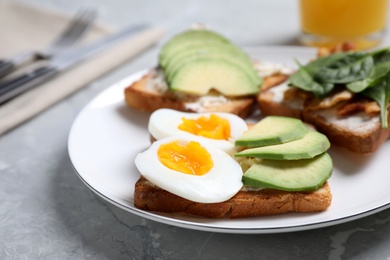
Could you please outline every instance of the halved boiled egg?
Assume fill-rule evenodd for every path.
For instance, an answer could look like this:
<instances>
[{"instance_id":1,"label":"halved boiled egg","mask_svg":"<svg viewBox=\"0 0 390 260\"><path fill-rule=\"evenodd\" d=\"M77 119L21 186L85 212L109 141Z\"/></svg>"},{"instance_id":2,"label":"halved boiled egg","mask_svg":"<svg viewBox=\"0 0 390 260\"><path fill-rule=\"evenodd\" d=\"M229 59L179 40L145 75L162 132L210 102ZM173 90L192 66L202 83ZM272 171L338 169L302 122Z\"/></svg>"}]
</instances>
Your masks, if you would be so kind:
<instances>
[{"instance_id":1,"label":"halved boiled egg","mask_svg":"<svg viewBox=\"0 0 390 260\"><path fill-rule=\"evenodd\" d=\"M195 202L206 203L214 203L226 201L235 195L242 188L242 170L239 164L230 155L215 147L209 143L188 137L183 136L179 137L175 136L162 139L153 143L150 148L136 156L135 161L135 165L143 176L151 182L159 187L176 195Z\"/></svg>"},{"instance_id":2,"label":"halved boiled egg","mask_svg":"<svg viewBox=\"0 0 390 260\"><path fill-rule=\"evenodd\" d=\"M230 154L235 153L234 146L234 140L242 135L242 133L248 129L246 122L239 117L233 114L219 112L211 113L191 113L181 112L170 109L159 109L152 114L149 120L148 129L150 134L157 140L172 136L195 136L208 142Z\"/></svg>"}]
</instances>

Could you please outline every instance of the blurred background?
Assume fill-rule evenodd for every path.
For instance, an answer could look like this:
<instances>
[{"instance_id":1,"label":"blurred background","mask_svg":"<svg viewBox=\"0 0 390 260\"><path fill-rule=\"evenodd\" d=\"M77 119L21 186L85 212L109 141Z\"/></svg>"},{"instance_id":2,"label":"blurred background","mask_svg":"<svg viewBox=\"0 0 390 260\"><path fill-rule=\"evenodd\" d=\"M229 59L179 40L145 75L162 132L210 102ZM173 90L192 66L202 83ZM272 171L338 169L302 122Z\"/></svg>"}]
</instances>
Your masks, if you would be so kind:
<instances>
[{"instance_id":1,"label":"blurred background","mask_svg":"<svg viewBox=\"0 0 390 260\"><path fill-rule=\"evenodd\" d=\"M240 45L276 45L296 44L296 35L300 32L298 9L298 1L284 0L270 0L216 1L198 0L194 1L164 0L159 1L149 0L138 1L134 0L59 0L55 1L49 0L20 0L19 2L73 14L81 7L96 7L99 12L98 20L114 28L120 28L127 25L146 22L166 28L168 36L183 30L195 23L201 23L225 35Z\"/></svg>"}]
</instances>

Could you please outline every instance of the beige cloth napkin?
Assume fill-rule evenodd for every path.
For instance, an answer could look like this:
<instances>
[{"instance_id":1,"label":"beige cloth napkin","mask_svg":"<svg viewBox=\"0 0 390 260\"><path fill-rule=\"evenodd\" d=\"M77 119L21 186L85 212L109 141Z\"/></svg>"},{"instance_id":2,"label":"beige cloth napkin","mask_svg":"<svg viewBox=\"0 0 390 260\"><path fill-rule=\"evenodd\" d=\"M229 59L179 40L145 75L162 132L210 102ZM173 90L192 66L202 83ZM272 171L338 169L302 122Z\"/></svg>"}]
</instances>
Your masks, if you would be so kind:
<instances>
[{"instance_id":1,"label":"beige cloth napkin","mask_svg":"<svg viewBox=\"0 0 390 260\"><path fill-rule=\"evenodd\" d=\"M161 28L151 28L130 37L90 59L79 64L70 70L65 72L53 79L23 94L0 106L0 135L31 118L62 99L78 90L99 77L125 62L154 44L161 38L163 33ZM0 34L1 38L0 45L0 58L15 54L25 50L38 49L42 49L50 44L69 21L71 17L63 14L30 6L5 1L0 3ZM102 24L97 24L91 30L83 43L92 41L110 34L112 30Z\"/></svg>"}]
</instances>

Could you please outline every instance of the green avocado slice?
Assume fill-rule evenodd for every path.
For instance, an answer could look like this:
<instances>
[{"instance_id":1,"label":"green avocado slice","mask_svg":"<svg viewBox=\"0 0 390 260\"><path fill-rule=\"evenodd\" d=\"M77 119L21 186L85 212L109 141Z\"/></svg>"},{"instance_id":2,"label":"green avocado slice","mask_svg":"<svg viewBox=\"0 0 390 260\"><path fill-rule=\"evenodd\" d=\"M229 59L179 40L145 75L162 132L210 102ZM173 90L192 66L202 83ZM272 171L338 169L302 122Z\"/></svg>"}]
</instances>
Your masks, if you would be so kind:
<instances>
[{"instance_id":1,"label":"green avocado slice","mask_svg":"<svg viewBox=\"0 0 390 260\"><path fill-rule=\"evenodd\" d=\"M226 53L230 54L234 56L238 59L250 63L250 59L248 55L241 49L237 46L230 43L215 41L211 42L207 41L198 41L197 43L188 47L184 49L180 49L179 51L175 52L175 54L168 57L166 63L163 67L168 70L171 66L190 58L198 57L218 53Z\"/></svg>"},{"instance_id":2,"label":"green avocado slice","mask_svg":"<svg viewBox=\"0 0 390 260\"><path fill-rule=\"evenodd\" d=\"M235 64L226 60L208 58L191 62L186 64L172 76L172 80L168 83L172 91L178 91L189 94L204 95L208 93L213 89L226 96L241 96L257 94L259 91L259 87L257 83L252 81L251 79L242 68Z\"/></svg>"},{"instance_id":3,"label":"green avocado slice","mask_svg":"<svg viewBox=\"0 0 390 260\"><path fill-rule=\"evenodd\" d=\"M279 116L267 116L246 132L239 138L235 142L235 146L254 147L272 145L284 143L303 138L307 134L309 130L303 123L301 120L294 118Z\"/></svg>"},{"instance_id":4,"label":"green avocado slice","mask_svg":"<svg viewBox=\"0 0 390 260\"><path fill-rule=\"evenodd\" d=\"M230 45L232 48L227 48L225 44L214 44L201 47L197 47L177 54L176 56L171 58L164 69L165 74L168 81L171 81L174 75L186 64L200 60L209 59L219 59L226 60L230 62L235 64L243 69L248 76L256 85L260 86L262 81L261 79L255 70L249 56L236 46Z\"/></svg>"},{"instance_id":5,"label":"green avocado slice","mask_svg":"<svg viewBox=\"0 0 390 260\"><path fill-rule=\"evenodd\" d=\"M261 160L261 162L253 164L244 174L242 178L244 185L256 188L270 188L288 191L310 191L315 190L322 186L330 177L332 173L332 169L333 165L332 160L328 153L326 152L311 159L278 161L279 160Z\"/></svg>"},{"instance_id":6,"label":"green avocado slice","mask_svg":"<svg viewBox=\"0 0 390 260\"><path fill-rule=\"evenodd\" d=\"M208 30L201 29L197 30L188 30L176 35L165 44L162 48L160 52L159 59L159 64L164 67L168 59L169 59L176 54L183 50L187 49L192 46L207 43L219 42L223 43L230 44L230 41L221 35L212 31Z\"/></svg>"},{"instance_id":7,"label":"green avocado slice","mask_svg":"<svg viewBox=\"0 0 390 260\"><path fill-rule=\"evenodd\" d=\"M252 157L265 159L282 160L292 160L307 159L312 158L328 150L330 146L330 142L326 136L316 131L310 130L304 137L300 139L285 143L254 148L246 149L234 155L240 157Z\"/></svg>"}]
</instances>

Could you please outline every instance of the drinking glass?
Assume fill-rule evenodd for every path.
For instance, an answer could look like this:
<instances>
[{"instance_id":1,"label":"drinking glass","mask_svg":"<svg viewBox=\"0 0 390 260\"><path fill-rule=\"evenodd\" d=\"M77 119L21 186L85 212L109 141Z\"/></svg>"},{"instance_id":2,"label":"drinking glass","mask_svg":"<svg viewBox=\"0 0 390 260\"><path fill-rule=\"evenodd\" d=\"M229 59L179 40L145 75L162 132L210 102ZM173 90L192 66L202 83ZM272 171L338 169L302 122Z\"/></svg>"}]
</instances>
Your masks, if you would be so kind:
<instances>
[{"instance_id":1,"label":"drinking glass","mask_svg":"<svg viewBox=\"0 0 390 260\"><path fill-rule=\"evenodd\" d=\"M385 31L387 15L387 8L388 0L299 0L300 8L301 29L302 29L300 40L302 44L310 46L323 47L330 47L341 43L350 42L354 44L357 49L368 49L373 47L380 43L384 35Z\"/></svg>"}]
</instances>

